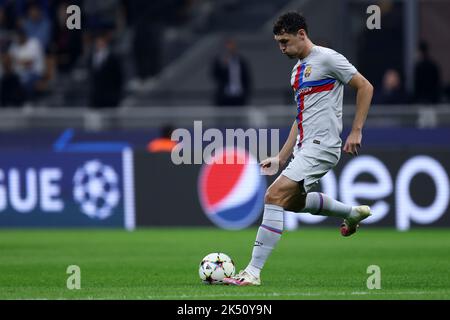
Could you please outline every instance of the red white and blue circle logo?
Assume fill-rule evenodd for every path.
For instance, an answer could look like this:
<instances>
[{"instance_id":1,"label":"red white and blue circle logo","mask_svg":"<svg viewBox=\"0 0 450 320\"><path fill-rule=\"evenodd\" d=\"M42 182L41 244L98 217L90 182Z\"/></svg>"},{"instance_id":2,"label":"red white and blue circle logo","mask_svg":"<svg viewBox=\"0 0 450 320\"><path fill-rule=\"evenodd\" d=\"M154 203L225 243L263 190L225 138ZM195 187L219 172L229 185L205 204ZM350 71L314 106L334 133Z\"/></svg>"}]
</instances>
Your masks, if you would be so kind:
<instances>
[{"instance_id":1,"label":"red white and blue circle logo","mask_svg":"<svg viewBox=\"0 0 450 320\"><path fill-rule=\"evenodd\" d=\"M215 157L202 166L198 182L198 191L201 205L208 218L215 224L226 229L242 229L247 227L256 221L262 212L264 196L266 188L266 183L265 178L261 175L259 166L255 158L245 150L232 148L228 148L216 153Z\"/></svg>"}]
</instances>

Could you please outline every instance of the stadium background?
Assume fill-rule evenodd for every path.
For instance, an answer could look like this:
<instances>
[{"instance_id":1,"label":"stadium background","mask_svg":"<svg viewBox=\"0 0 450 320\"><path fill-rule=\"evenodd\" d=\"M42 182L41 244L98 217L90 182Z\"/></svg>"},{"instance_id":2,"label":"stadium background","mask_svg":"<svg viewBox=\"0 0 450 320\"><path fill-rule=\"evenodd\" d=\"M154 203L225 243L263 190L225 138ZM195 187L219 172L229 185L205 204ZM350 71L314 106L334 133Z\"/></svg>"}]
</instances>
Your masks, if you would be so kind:
<instances>
[{"instance_id":1,"label":"stadium background","mask_svg":"<svg viewBox=\"0 0 450 320\"><path fill-rule=\"evenodd\" d=\"M150 142L160 138L164 127L192 129L194 121L201 120L204 128L265 128L280 129L280 143L284 143L296 111L288 79L294 62L281 55L273 39L272 24L279 14L288 10L299 10L306 15L313 42L330 47L344 54L375 86L375 96L364 131L361 160L344 155L339 165L333 172L335 180L319 188L330 188L338 199L368 203L380 210L378 218L367 226L403 230L450 226L449 190L450 156L450 34L442 31L450 29L450 1L439 0L383 1L346 0L340 1L236 0L104 1L0 0L1 91L0 96L0 228L46 227L61 228L106 227L133 229L141 227L186 227L207 226L217 230L222 227L209 220L201 205L199 183L200 165L173 165L169 153L155 153L150 150ZM218 101L213 72L215 57L224 52L231 38L235 41L239 53L246 61L247 79L240 82L246 95L240 104L230 106ZM305 226L337 226L337 221L289 214L287 228L291 230ZM346 87L344 103L344 140L353 120L355 93ZM381 29L370 30L366 27L367 7L376 3L381 9ZM77 4L81 10L81 30L68 30L66 7ZM241 228L258 225L261 216L256 216L251 223L242 224ZM419 52L427 43L428 53L426 60ZM362 170L352 178L348 171ZM273 177L262 177L268 186ZM85 199L100 197L91 204ZM20 42L20 34L28 46Z\"/></svg>"},{"instance_id":2,"label":"stadium background","mask_svg":"<svg viewBox=\"0 0 450 320\"><path fill-rule=\"evenodd\" d=\"M280 56L271 34L271 26L278 13L291 9L301 10L309 19L311 38L317 43L329 46L343 53L375 85L375 96L364 134L362 154L378 157L390 173L389 186L367 173L353 179L372 183L382 194L353 201L388 202L389 212L377 224L393 225L396 214L395 202L408 194L398 194L396 177L402 162L419 155L436 156L447 175L434 180L422 169L417 170L410 189L413 203L428 209L438 200L438 185L448 191L450 110L449 101L450 72L448 35L438 32L448 26L449 1L380 1L382 29L366 29L368 1L322 1L320 5L311 1L149 1L113 1L75 2L81 9L81 30L69 30L66 26L68 1L37 1L2 1L2 72L2 105L0 118L2 158L1 225L55 225L53 215L45 214L39 180L27 176L27 170L49 167L54 158L58 158L55 165L64 177L73 175L66 162L77 157L106 159L129 148L134 153L133 168L135 200L127 199L135 208L137 225L210 225L200 206L197 185L199 165L183 165L176 170L169 157L149 152L149 142L158 137L163 126L192 129L195 120L201 120L204 128L280 128L280 143L284 143L294 111L288 80L293 61ZM236 106L223 106L214 99L213 60L223 50L226 38L236 41L239 54L244 57L249 74L247 100ZM38 42L43 59L44 69L31 84L22 79L27 77L14 50L20 27ZM432 72L418 70L420 56L418 48L423 40L428 44L430 58L439 70L437 80ZM58 198L58 191L68 203L63 211L70 226L71 216L79 214L71 196L71 186L68 180L50 199ZM354 113L354 91L346 89L343 126L349 129ZM425 224L448 225L448 204L442 212ZM93 62L101 53L101 40L109 50L109 58L97 68ZM398 84L389 85L389 72L398 74ZM19 76L18 88L11 86L11 74ZM29 202L27 209L19 210L15 202ZM439 86L423 93L420 85ZM13 60L12 71L8 72L8 57ZM346 190L340 189L337 195L342 199ZM343 154L343 166L351 160ZM49 183L57 184L62 181L56 178ZM170 201L174 195L183 201ZM320 8L324 5L331 9L325 12ZM433 215L424 210L420 215ZM11 168L18 170L11 177ZM448 202L448 195L439 201Z\"/></svg>"}]
</instances>

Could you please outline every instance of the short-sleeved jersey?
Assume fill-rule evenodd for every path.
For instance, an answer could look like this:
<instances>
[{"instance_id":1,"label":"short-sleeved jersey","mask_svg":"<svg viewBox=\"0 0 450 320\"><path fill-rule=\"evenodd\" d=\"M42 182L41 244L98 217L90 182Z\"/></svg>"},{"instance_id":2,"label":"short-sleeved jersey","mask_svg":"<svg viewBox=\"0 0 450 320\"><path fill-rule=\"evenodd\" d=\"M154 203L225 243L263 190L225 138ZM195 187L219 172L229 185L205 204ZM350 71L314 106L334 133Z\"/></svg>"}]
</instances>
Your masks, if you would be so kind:
<instances>
[{"instance_id":1,"label":"short-sleeved jersey","mask_svg":"<svg viewBox=\"0 0 450 320\"><path fill-rule=\"evenodd\" d=\"M292 70L291 81L291 85L295 93L295 100L297 104L297 121L299 133L297 139L297 147L312 143L318 144L325 147L335 147L340 148L342 143L340 136L342 129L342 116L343 90L344 84L348 83L357 71L355 67L342 55L331 49L319 46L314 46L308 56L299 60Z\"/></svg>"}]
</instances>

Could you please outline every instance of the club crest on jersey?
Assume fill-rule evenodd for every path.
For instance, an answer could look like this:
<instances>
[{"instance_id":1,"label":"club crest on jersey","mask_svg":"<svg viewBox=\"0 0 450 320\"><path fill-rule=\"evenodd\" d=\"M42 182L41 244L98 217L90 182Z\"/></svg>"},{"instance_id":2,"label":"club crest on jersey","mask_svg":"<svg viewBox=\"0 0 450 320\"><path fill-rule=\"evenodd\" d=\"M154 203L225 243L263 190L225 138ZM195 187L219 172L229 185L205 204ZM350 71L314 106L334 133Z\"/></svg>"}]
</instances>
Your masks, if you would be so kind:
<instances>
[{"instance_id":1,"label":"club crest on jersey","mask_svg":"<svg viewBox=\"0 0 450 320\"><path fill-rule=\"evenodd\" d=\"M310 76L312 69L313 68L309 65L307 66L306 66L304 75L305 77L306 78Z\"/></svg>"}]
</instances>

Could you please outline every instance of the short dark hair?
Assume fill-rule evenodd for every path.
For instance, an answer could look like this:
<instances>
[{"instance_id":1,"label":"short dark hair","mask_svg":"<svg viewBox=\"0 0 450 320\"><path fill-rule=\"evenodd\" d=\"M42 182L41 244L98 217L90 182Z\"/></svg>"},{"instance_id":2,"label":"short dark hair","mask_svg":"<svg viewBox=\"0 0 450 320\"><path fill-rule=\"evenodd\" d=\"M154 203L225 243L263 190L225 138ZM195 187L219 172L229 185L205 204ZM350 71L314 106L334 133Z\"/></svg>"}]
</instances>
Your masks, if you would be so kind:
<instances>
[{"instance_id":1,"label":"short dark hair","mask_svg":"<svg viewBox=\"0 0 450 320\"><path fill-rule=\"evenodd\" d=\"M274 25L273 30L274 35L280 35L284 33L295 34L301 29L304 29L308 35L308 29L305 18L304 16L297 12L287 12L279 17L277 21L276 21Z\"/></svg>"}]
</instances>

